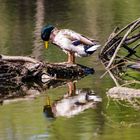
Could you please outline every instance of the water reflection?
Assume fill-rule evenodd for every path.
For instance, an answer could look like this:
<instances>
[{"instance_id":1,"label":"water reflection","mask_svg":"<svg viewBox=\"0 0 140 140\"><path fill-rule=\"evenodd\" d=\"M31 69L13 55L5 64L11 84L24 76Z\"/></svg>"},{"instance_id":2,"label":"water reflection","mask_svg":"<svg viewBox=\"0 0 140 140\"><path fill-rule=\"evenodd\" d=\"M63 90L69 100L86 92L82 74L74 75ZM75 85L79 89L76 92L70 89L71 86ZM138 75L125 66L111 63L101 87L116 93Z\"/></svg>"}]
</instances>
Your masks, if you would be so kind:
<instances>
[{"instance_id":1,"label":"water reflection","mask_svg":"<svg viewBox=\"0 0 140 140\"><path fill-rule=\"evenodd\" d=\"M44 0L37 0L36 3L36 7L35 22L34 37L34 48L32 54L36 59L39 59L40 58L42 54L43 44L41 40L40 39L40 32L42 27L43 27L45 14L44 11Z\"/></svg>"},{"instance_id":2,"label":"water reflection","mask_svg":"<svg viewBox=\"0 0 140 140\"><path fill-rule=\"evenodd\" d=\"M94 91L88 88L86 89L87 88L76 89L76 82L74 81L54 80L50 80L50 81L44 84L40 83L35 83L29 82L31 83L23 83L15 86L15 84L12 85L12 82L11 84L3 85L1 83L0 102L2 104L10 103L23 100L30 100L35 98L42 93L50 88L55 88L59 86L66 85L67 85L68 89L68 91L60 98L56 100L51 103L51 100L49 96L47 95L46 99L46 103L43 110L46 116L46 117L51 118L59 117L60 116L71 117L78 114L83 111L90 108L96 108L96 105L97 103L102 101L102 99L94 93Z\"/></svg>"},{"instance_id":3,"label":"water reflection","mask_svg":"<svg viewBox=\"0 0 140 140\"><path fill-rule=\"evenodd\" d=\"M68 91L60 98L56 100L51 103L51 100L49 96L46 97L46 103L44 107L43 111L45 114L47 118L53 118L62 116L65 117L71 117L80 113L87 109L92 108L96 108L96 105L97 103L102 101L102 99L94 93L94 91L90 89L76 89L76 83L74 82L69 82L67 83L68 89Z\"/></svg>"}]
</instances>

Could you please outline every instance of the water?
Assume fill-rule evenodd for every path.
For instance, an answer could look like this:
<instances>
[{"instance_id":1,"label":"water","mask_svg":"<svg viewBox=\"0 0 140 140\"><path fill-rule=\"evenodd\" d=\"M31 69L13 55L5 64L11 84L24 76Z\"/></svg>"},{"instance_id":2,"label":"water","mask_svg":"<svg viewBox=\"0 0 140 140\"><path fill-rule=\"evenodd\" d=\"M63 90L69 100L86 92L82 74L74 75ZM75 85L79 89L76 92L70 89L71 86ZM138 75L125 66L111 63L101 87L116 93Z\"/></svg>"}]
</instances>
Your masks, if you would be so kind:
<instances>
[{"instance_id":1,"label":"water","mask_svg":"<svg viewBox=\"0 0 140 140\"><path fill-rule=\"evenodd\" d=\"M44 107L49 98L53 104L62 99L64 95L67 96L68 90L68 84L47 90L40 89L33 91L42 93L35 99L16 102L0 106L0 140L93 140L91 139L100 140L107 140L111 139L118 140L122 139L129 140L129 139L138 140L140 136L139 132L140 126L140 116L139 109L130 102L119 101L115 101L107 97L106 92L108 88L115 86L111 79L107 75L104 79L100 79L100 76L105 72L98 58L98 52L93 56L86 58L78 58L76 61L81 64L94 67L96 71L94 75L90 75L76 82L76 87L75 92L81 91L82 94L94 91L96 96L102 99L102 102L97 102L92 106L89 105L86 109L70 117L57 116L56 118L46 118L43 112ZM40 28L47 23L51 23L60 28L69 28L99 40L103 44L116 25L122 27L140 16L139 10L140 8L140 4L139 0L124 0L120 1L116 0L110 0L106 1L102 0L97 1L93 0L69 0L65 1L51 0L35 0L30 1L26 0L22 1L14 0L15 1L7 0L0 0L0 46L1 54L10 55L20 55L31 56L51 62L61 62L66 60L66 55L51 44L47 50L43 47L43 43L40 39ZM82 107L86 107L83 103Z\"/></svg>"}]
</instances>

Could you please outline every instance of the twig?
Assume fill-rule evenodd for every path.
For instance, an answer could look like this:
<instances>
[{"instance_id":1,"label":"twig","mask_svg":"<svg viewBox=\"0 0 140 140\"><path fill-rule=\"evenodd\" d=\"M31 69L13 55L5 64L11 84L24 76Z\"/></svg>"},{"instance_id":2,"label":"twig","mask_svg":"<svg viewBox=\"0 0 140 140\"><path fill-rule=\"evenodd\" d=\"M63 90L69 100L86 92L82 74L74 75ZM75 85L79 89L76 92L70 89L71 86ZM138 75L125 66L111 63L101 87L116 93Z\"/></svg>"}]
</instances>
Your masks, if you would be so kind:
<instances>
[{"instance_id":1,"label":"twig","mask_svg":"<svg viewBox=\"0 0 140 140\"><path fill-rule=\"evenodd\" d=\"M121 85L123 87L129 85L134 84L137 83L135 84L140 84L140 82L135 80L134 80L132 81L131 81Z\"/></svg>"},{"instance_id":2,"label":"twig","mask_svg":"<svg viewBox=\"0 0 140 140\"><path fill-rule=\"evenodd\" d=\"M125 62L121 62L123 63L119 63L115 65L108 69L105 70L111 70L116 67L120 65L125 64ZM107 71L101 75L100 78L102 78L106 75L108 71Z\"/></svg>"},{"instance_id":3,"label":"twig","mask_svg":"<svg viewBox=\"0 0 140 140\"><path fill-rule=\"evenodd\" d=\"M107 45L108 44L115 38L125 30L130 27L135 23L139 21L140 21L140 18L137 19L123 28L118 32L116 33L112 39L107 41L103 47L102 47L101 51L102 53L104 49ZM138 28L138 27L137 26L137 28Z\"/></svg>"},{"instance_id":4,"label":"twig","mask_svg":"<svg viewBox=\"0 0 140 140\"><path fill-rule=\"evenodd\" d=\"M111 72L110 70L107 70L111 77L115 83L117 87L120 86L118 82L114 76Z\"/></svg>"},{"instance_id":5,"label":"twig","mask_svg":"<svg viewBox=\"0 0 140 140\"><path fill-rule=\"evenodd\" d=\"M138 19L138 21L134 23L126 33L118 46L115 51L107 67L107 70L109 68L113 61L116 55L124 41L129 34L132 30L140 21Z\"/></svg>"},{"instance_id":6,"label":"twig","mask_svg":"<svg viewBox=\"0 0 140 140\"><path fill-rule=\"evenodd\" d=\"M140 33L138 33L138 34L131 37L132 38L127 38L125 42L127 45L132 43L139 39L140 39Z\"/></svg>"}]
</instances>

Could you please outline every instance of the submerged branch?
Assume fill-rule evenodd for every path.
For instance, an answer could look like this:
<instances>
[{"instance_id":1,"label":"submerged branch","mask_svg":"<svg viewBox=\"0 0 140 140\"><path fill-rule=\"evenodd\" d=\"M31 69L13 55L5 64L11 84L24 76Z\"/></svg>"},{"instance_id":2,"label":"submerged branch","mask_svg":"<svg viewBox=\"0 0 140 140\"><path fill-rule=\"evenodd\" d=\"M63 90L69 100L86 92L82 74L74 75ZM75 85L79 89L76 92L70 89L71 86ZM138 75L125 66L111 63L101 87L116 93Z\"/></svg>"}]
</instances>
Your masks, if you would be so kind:
<instances>
[{"instance_id":1,"label":"submerged branch","mask_svg":"<svg viewBox=\"0 0 140 140\"><path fill-rule=\"evenodd\" d=\"M129 98L140 98L140 89L135 89L124 87L114 87L110 89L109 88L108 95L111 96L113 98L127 99L126 98L128 99Z\"/></svg>"}]
</instances>

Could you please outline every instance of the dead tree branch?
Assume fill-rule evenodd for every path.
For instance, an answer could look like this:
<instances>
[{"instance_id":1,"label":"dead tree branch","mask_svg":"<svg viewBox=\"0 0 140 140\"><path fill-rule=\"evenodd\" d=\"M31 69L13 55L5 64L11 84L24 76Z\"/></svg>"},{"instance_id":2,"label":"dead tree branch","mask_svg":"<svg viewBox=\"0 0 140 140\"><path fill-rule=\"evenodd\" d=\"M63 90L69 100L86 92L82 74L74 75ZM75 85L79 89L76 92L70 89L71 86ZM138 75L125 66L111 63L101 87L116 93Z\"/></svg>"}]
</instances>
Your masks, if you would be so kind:
<instances>
[{"instance_id":1,"label":"dead tree branch","mask_svg":"<svg viewBox=\"0 0 140 140\"><path fill-rule=\"evenodd\" d=\"M139 48L140 44L140 18L138 18L138 19L127 25L123 28L119 30L118 26L111 34L108 39L108 40L102 48L100 54L100 58L104 66L106 71L105 74L102 75L102 77L107 73L109 73L111 77L117 86L121 85L123 83L119 83L122 82L124 76L127 72L130 67L129 66L133 63L138 63L140 62L140 58L139 54L140 50ZM126 82L125 80L124 82Z\"/></svg>"}]
</instances>

